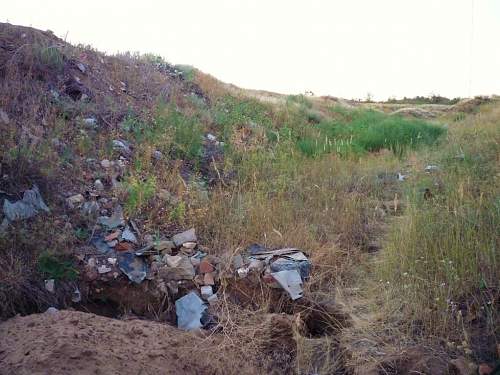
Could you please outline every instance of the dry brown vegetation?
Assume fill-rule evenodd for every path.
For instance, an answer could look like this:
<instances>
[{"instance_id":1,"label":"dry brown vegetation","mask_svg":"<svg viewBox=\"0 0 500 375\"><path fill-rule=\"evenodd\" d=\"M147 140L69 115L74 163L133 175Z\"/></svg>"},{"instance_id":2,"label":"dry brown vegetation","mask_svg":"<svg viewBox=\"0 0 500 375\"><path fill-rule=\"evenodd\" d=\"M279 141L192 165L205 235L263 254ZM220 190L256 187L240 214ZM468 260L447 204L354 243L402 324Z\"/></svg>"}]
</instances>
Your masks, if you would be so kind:
<instances>
[{"instance_id":1,"label":"dry brown vegetation","mask_svg":"<svg viewBox=\"0 0 500 375\"><path fill-rule=\"evenodd\" d=\"M72 47L47 32L0 23L0 108L9 120L0 119L1 197L13 200L34 183L38 185L52 213L12 225L0 240L0 317L44 311L48 306L70 307L69 293L81 278L63 279L56 295L48 293L42 284L48 270L40 269L40 256L48 256L60 267L82 272L78 255L85 250L86 238L96 221L67 208L64 198L83 191L93 192L93 181L99 177L107 188L102 197L123 204L127 217L136 221L142 233L165 237L193 225L206 251L229 265L233 256L254 242L273 248L292 246L305 250L315 267L305 286L305 297L295 304L257 279L236 279L227 266L219 291L218 326L213 332L189 339L190 348L209 360L209 373L262 373L343 374L374 366L375 374L390 370L383 360L400 354L411 345L419 344L428 347L422 357L435 352L446 364L449 357L466 356L469 361L494 361L492 351L498 339L498 241L493 235L498 224L498 102L468 104L439 111L440 121L449 123L445 147L435 146L444 131L439 125L351 106L341 100L245 91L223 83L197 70L190 78L156 56L106 56L85 46ZM172 313L172 296L153 302L146 297L148 287L125 286L121 292L134 288L148 318L162 319ZM118 160L120 153L110 143L116 138L130 142L133 152L125 157L124 167L102 171L98 164L102 159ZM107 295L120 307L131 309L131 301L113 290ZM202 137L210 132L225 145L215 149ZM438 162L441 169L436 175L423 172L424 166ZM97 128L85 126L85 118L96 118ZM431 188L433 200L423 200L425 188ZM233 357L252 366L233 367ZM453 270L441 266L443 259L459 267ZM410 175L406 181L397 180L397 172ZM458 310L449 310L449 300L457 304ZM400 372L411 362L400 360ZM395 108L373 104L388 112ZM160 150L162 158L152 156Z\"/></svg>"}]
</instances>

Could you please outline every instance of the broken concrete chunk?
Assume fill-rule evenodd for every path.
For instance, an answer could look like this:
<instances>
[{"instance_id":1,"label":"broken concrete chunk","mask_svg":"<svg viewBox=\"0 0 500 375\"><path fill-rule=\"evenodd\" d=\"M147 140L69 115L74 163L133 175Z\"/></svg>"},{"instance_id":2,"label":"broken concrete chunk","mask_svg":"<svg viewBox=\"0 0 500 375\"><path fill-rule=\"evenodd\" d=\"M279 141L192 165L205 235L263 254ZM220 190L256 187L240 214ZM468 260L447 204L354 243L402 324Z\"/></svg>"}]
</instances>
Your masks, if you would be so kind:
<instances>
[{"instance_id":1,"label":"broken concrete chunk","mask_svg":"<svg viewBox=\"0 0 500 375\"><path fill-rule=\"evenodd\" d=\"M167 255L163 258L166 260L167 266L162 267L159 271L160 277L168 281L175 280L192 280L195 275L195 271L193 266L189 258L185 256L173 256Z\"/></svg>"},{"instance_id":2,"label":"broken concrete chunk","mask_svg":"<svg viewBox=\"0 0 500 375\"><path fill-rule=\"evenodd\" d=\"M193 330L198 329L202 327L201 321L203 314L207 308L202 299L194 292L190 292L190 293L179 299L175 302L178 328L185 330Z\"/></svg>"},{"instance_id":3,"label":"broken concrete chunk","mask_svg":"<svg viewBox=\"0 0 500 375\"><path fill-rule=\"evenodd\" d=\"M178 267L181 262L183 257L179 255L173 256L168 254L163 257L163 261L170 267Z\"/></svg>"},{"instance_id":4,"label":"broken concrete chunk","mask_svg":"<svg viewBox=\"0 0 500 375\"><path fill-rule=\"evenodd\" d=\"M199 268L199 272L203 274L208 273L214 272L215 270L214 266L209 262L205 259L203 259L200 263Z\"/></svg>"},{"instance_id":5,"label":"broken concrete chunk","mask_svg":"<svg viewBox=\"0 0 500 375\"><path fill-rule=\"evenodd\" d=\"M290 296L292 300L300 299L303 295L302 284L302 280L300 275L297 270L288 270L282 271L271 273L271 275L278 283Z\"/></svg>"},{"instance_id":6,"label":"broken concrete chunk","mask_svg":"<svg viewBox=\"0 0 500 375\"><path fill-rule=\"evenodd\" d=\"M12 203L5 198L3 206L3 211L6 217L10 222L15 221L27 219L37 215L40 211L51 212L43 200L38 188L35 184L32 189L25 191L23 195L23 199Z\"/></svg>"},{"instance_id":7,"label":"broken concrete chunk","mask_svg":"<svg viewBox=\"0 0 500 375\"><path fill-rule=\"evenodd\" d=\"M190 242L197 242L197 239L194 228L192 228L184 232L177 234L172 237L172 239L176 246L181 246L185 243Z\"/></svg>"},{"instance_id":8,"label":"broken concrete chunk","mask_svg":"<svg viewBox=\"0 0 500 375\"><path fill-rule=\"evenodd\" d=\"M121 253L118 253L117 257L118 261L118 265L120 269L124 272L131 281L137 284L141 283L145 279L147 272L147 266L143 258L137 256L131 252L125 252Z\"/></svg>"},{"instance_id":9,"label":"broken concrete chunk","mask_svg":"<svg viewBox=\"0 0 500 375\"><path fill-rule=\"evenodd\" d=\"M217 303L218 302L218 298L217 293L216 293L212 295L207 298L207 302L211 305L213 305Z\"/></svg>"},{"instance_id":10,"label":"broken concrete chunk","mask_svg":"<svg viewBox=\"0 0 500 375\"><path fill-rule=\"evenodd\" d=\"M208 273L204 274L204 278L203 281L205 285L211 285L211 286L215 285L215 282L214 273Z\"/></svg>"}]
</instances>

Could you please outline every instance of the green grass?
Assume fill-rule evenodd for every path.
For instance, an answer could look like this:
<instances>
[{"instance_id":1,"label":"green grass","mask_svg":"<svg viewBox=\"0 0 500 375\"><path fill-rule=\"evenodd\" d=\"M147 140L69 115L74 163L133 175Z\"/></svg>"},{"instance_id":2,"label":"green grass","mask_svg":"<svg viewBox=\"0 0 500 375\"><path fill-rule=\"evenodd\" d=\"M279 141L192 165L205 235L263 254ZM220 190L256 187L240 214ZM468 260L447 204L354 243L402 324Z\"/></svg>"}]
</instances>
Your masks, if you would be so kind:
<instances>
[{"instance_id":1,"label":"green grass","mask_svg":"<svg viewBox=\"0 0 500 375\"><path fill-rule=\"evenodd\" d=\"M49 253L50 252L43 252L38 258L38 269L42 276L48 279L63 280L75 280L78 276L78 272L73 266L71 262L64 260L59 257Z\"/></svg>"},{"instance_id":2,"label":"green grass","mask_svg":"<svg viewBox=\"0 0 500 375\"><path fill-rule=\"evenodd\" d=\"M500 227L500 191L498 187L498 155L500 110L498 106L484 108L480 116L471 116L450 126L447 141L439 148L432 148L428 154L421 154L430 163L437 164L442 168L439 173L430 176L418 170L408 187L406 195L408 207L403 218L393 227L380 267L380 278L391 285L391 298L402 306L410 321L421 321L427 332L469 341L467 334L461 338L455 337L469 327L459 319L458 309L469 315L473 314L488 327L489 334L498 334L499 320L498 308L495 304L500 288L500 255L498 231ZM425 186L430 189L434 196L429 200L424 200L422 190Z\"/></svg>"}]
</instances>

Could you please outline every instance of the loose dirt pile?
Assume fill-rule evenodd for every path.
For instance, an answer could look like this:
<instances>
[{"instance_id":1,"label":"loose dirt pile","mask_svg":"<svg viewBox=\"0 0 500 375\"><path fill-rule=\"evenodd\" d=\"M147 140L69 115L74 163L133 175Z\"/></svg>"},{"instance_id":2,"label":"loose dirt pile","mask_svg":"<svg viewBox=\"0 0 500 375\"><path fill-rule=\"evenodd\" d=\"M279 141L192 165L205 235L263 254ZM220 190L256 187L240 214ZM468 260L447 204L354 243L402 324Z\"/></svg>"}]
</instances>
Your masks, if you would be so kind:
<instances>
[{"instance_id":1,"label":"loose dirt pile","mask_svg":"<svg viewBox=\"0 0 500 375\"><path fill-rule=\"evenodd\" d=\"M200 349L208 339L201 333L190 333L182 332L170 326L149 321L133 320L123 321L75 311L56 311L10 319L0 325L0 374L53 374L207 374L219 373L221 367L225 368L224 373L255 373L252 363L243 360L232 353L226 357L226 364L214 361Z\"/></svg>"}]
</instances>

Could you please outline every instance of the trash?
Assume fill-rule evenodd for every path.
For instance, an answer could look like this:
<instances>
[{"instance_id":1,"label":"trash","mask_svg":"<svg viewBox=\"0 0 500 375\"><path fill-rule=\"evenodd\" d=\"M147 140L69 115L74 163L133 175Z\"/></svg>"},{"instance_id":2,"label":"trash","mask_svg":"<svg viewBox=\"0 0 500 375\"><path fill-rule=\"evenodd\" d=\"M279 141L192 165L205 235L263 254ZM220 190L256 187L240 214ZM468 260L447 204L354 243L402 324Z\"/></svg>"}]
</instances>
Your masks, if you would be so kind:
<instances>
[{"instance_id":1,"label":"trash","mask_svg":"<svg viewBox=\"0 0 500 375\"><path fill-rule=\"evenodd\" d=\"M189 242L197 242L197 240L194 227L184 232L177 234L172 237L172 239L176 246L182 246L184 243Z\"/></svg>"},{"instance_id":2,"label":"trash","mask_svg":"<svg viewBox=\"0 0 500 375\"><path fill-rule=\"evenodd\" d=\"M81 293L78 288L75 288L75 290L73 292L71 299L73 303L79 303L81 300Z\"/></svg>"},{"instance_id":3,"label":"trash","mask_svg":"<svg viewBox=\"0 0 500 375\"><path fill-rule=\"evenodd\" d=\"M98 224L100 224L106 226L108 230L110 230L125 225L125 223L123 215L123 210L122 208L119 204L115 209L111 217L103 216L99 217L98 220Z\"/></svg>"},{"instance_id":4,"label":"trash","mask_svg":"<svg viewBox=\"0 0 500 375\"><path fill-rule=\"evenodd\" d=\"M111 271L112 269L109 267L105 265L102 265L98 267L98 273L101 274L107 273Z\"/></svg>"},{"instance_id":5,"label":"trash","mask_svg":"<svg viewBox=\"0 0 500 375\"><path fill-rule=\"evenodd\" d=\"M216 136L210 133L209 132L206 136L206 137L208 140L213 142L216 141L217 137L216 139Z\"/></svg>"},{"instance_id":6,"label":"trash","mask_svg":"<svg viewBox=\"0 0 500 375\"><path fill-rule=\"evenodd\" d=\"M121 236L122 240L124 240L136 244L138 243L137 239L135 235L130 229L129 227L126 227Z\"/></svg>"},{"instance_id":7,"label":"trash","mask_svg":"<svg viewBox=\"0 0 500 375\"><path fill-rule=\"evenodd\" d=\"M191 292L186 295L175 302L178 328L185 330L194 330L202 327L201 321L203 314L207 308L205 304L195 292Z\"/></svg>"},{"instance_id":8,"label":"trash","mask_svg":"<svg viewBox=\"0 0 500 375\"><path fill-rule=\"evenodd\" d=\"M119 269L123 271L131 281L137 284L141 283L145 279L147 272L147 266L145 262L142 257L137 257L134 253L130 252L117 253Z\"/></svg>"},{"instance_id":9,"label":"trash","mask_svg":"<svg viewBox=\"0 0 500 375\"><path fill-rule=\"evenodd\" d=\"M279 284L284 290L288 292L292 300L300 299L303 295L302 285L302 281L301 276L297 270L286 270L282 271L271 273L271 275Z\"/></svg>"},{"instance_id":10,"label":"trash","mask_svg":"<svg viewBox=\"0 0 500 375\"><path fill-rule=\"evenodd\" d=\"M252 255L267 251L267 249L263 246L259 244L253 244L249 246L248 249L249 254Z\"/></svg>"},{"instance_id":11,"label":"trash","mask_svg":"<svg viewBox=\"0 0 500 375\"><path fill-rule=\"evenodd\" d=\"M399 181L403 181L409 176L405 175L404 175L400 173L397 174L397 178Z\"/></svg>"},{"instance_id":12,"label":"trash","mask_svg":"<svg viewBox=\"0 0 500 375\"><path fill-rule=\"evenodd\" d=\"M436 165L427 165L425 168L425 172L431 173L432 172L439 171L440 169L440 167Z\"/></svg>"},{"instance_id":13,"label":"trash","mask_svg":"<svg viewBox=\"0 0 500 375\"><path fill-rule=\"evenodd\" d=\"M23 195L23 199L12 203L5 198L3 206L3 211L6 217L10 222L14 221L27 219L32 217L38 214L41 210L46 212L50 212L50 210L44 202L40 194L38 187L35 184L31 190L26 190Z\"/></svg>"},{"instance_id":14,"label":"trash","mask_svg":"<svg viewBox=\"0 0 500 375\"><path fill-rule=\"evenodd\" d=\"M305 280L309 277L311 266L310 260L296 260L283 257L284 258L279 258L270 264L271 271L276 272L283 271L296 270L299 272L302 279Z\"/></svg>"},{"instance_id":15,"label":"trash","mask_svg":"<svg viewBox=\"0 0 500 375\"><path fill-rule=\"evenodd\" d=\"M201 294L202 298L206 300L207 299L211 296L213 295L213 291L212 287L213 286L207 285L201 287Z\"/></svg>"},{"instance_id":16,"label":"trash","mask_svg":"<svg viewBox=\"0 0 500 375\"><path fill-rule=\"evenodd\" d=\"M57 314L60 311L57 308L53 307L49 307L45 312L46 314L53 315Z\"/></svg>"},{"instance_id":17,"label":"trash","mask_svg":"<svg viewBox=\"0 0 500 375\"><path fill-rule=\"evenodd\" d=\"M103 191L104 189L104 185L100 179L96 179L94 183L95 190L99 191Z\"/></svg>"},{"instance_id":18,"label":"trash","mask_svg":"<svg viewBox=\"0 0 500 375\"><path fill-rule=\"evenodd\" d=\"M51 293L54 293L55 289L55 280L53 279L48 279L44 281L45 287L46 290Z\"/></svg>"},{"instance_id":19,"label":"trash","mask_svg":"<svg viewBox=\"0 0 500 375\"><path fill-rule=\"evenodd\" d=\"M94 237L90 242L92 246L94 246L100 253L105 254L113 250L102 237Z\"/></svg>"}]
</instances>

